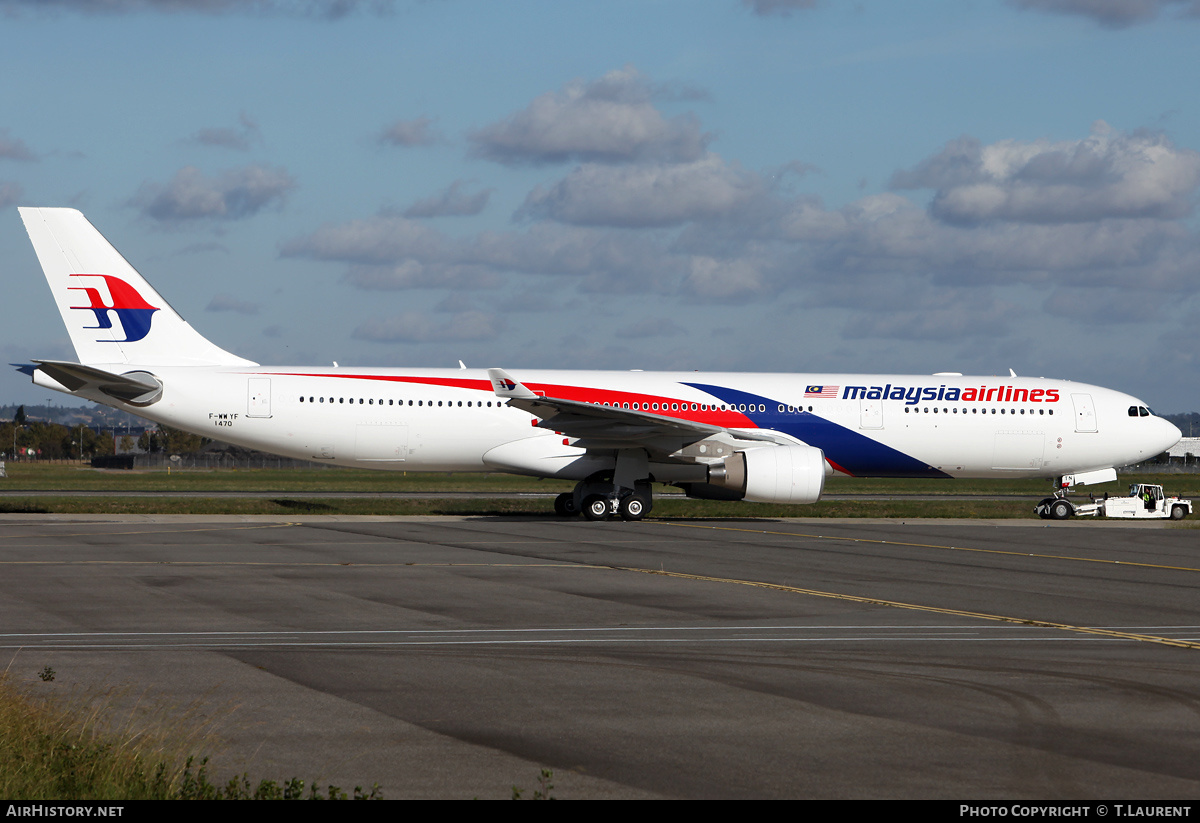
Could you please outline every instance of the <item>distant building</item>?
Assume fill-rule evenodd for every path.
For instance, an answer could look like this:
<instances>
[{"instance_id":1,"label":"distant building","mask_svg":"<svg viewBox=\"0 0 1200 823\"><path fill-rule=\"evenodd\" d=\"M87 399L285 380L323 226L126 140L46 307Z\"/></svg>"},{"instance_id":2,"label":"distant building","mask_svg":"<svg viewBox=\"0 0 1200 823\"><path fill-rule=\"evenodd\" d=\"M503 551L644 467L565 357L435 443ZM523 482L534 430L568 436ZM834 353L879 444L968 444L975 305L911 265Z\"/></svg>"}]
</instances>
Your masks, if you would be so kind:
<instances>
[{"instance_id":1,"label":"distant building","mask_svg":"<svg viewBox=\"0 0 1200 823\"><path fill-rule=\"evenodd\" d=\"M1174 446L1167 451L1170 458L1181 458L1187 463L1200 456L1200 437L1184 437Z\"/></svg>"}]
</instances>

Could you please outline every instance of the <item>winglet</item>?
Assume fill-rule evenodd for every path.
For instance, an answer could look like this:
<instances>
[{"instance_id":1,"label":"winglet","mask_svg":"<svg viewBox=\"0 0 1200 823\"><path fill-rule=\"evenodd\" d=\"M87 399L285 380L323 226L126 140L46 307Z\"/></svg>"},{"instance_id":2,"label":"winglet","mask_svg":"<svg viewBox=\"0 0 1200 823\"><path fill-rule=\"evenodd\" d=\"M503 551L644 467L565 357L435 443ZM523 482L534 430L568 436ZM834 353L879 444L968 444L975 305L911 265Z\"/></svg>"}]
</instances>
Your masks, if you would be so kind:
<instances>
[{"instance_id":1,"label":"winglet","mask_svg":"<svg viewBox=\"0 0 1200 823\"><path fill-rule=\"evenodd\" d=\"M492 383L495 394L499 397L513 399L532 399L539 396L519 382L515 380L502 369L494 368L486 370Z\"/></svg>"}]
</instances>

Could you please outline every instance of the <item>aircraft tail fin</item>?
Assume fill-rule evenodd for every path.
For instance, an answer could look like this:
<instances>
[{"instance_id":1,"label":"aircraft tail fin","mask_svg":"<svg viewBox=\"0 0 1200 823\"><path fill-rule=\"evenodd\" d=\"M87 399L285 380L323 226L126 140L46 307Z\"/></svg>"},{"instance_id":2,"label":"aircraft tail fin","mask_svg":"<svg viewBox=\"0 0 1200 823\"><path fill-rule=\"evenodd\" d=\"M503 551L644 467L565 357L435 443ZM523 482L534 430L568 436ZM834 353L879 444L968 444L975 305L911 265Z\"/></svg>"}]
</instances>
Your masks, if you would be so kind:
<instances>
[{"instance_id":1,"label":"aircraft tail fin","mask_svg":"<svg viewBox=\"0 0 1200 823\"><path fill-rule=\"evenodd\" d=\"M257 365L217 347L193 329L77 210L62 208L20 208L19 211L81 364L173 365Z\"/></svg>"}]
</instances>

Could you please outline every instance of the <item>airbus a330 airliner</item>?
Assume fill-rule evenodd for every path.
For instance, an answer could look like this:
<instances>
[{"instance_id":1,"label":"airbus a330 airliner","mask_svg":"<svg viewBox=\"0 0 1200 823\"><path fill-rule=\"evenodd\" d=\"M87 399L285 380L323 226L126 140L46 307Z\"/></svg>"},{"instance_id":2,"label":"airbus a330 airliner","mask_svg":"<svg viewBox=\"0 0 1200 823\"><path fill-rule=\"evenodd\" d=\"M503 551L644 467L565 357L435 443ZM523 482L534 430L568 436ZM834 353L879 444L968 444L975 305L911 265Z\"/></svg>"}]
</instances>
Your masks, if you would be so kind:
<instances>
[{"instance_id":1,"label":"airbus a330 airliner","mask_svg":"<svg viewBox=\"0 0 1200 823\"><path fill-rule=\"evenodd\" d=\"M77 210L58 208L19 209L75 349L79 362L40 360L21 368L40 386L122 409L160 423L242 446L336 465L412 471L492 471L576 480L575 490L559 496L554 505L559 514L639 520L652 508L651 481L677 485L693 497L801 504L818 501L827 475L954 478L1056 477L1058 488L1115 480L1115 468L1160 454L1179 440L1181 432L1132 396L1095 386L1042 378L899 375L539 371L277 367L261 366L219 348L196 332Z\"/></svg>"}]
</instances>

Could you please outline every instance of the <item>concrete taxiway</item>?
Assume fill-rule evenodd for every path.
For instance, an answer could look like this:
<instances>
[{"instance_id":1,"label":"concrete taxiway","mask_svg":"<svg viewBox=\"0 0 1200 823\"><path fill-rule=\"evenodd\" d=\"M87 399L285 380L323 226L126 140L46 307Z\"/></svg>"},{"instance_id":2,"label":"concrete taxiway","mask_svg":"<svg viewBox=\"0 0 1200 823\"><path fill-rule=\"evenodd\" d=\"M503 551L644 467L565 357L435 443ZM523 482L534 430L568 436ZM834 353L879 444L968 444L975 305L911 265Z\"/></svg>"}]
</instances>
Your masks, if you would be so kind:
<instances>
[{"instance_id":1,"label":"concrete taxiway","mask_svg":"<svg viewBox=\"0 0 1200 823\"><path fill-rule=\"evenodd\" d=\"M507 798L515 784L532 794L541 768L552 769L556 797L1200 798L1200 543L1197 531L1149 524L943 521L720 520L586 523L548 518L140 517L1 515L0 520L0 648L10 673L36 691L71 696L115 687L114 705L190 707L193 720L208 718L223 741L214 774L382 785L386 797ZM35 676L47 665L58 673L52 683Z\"/></svg>"}]
</instances>

